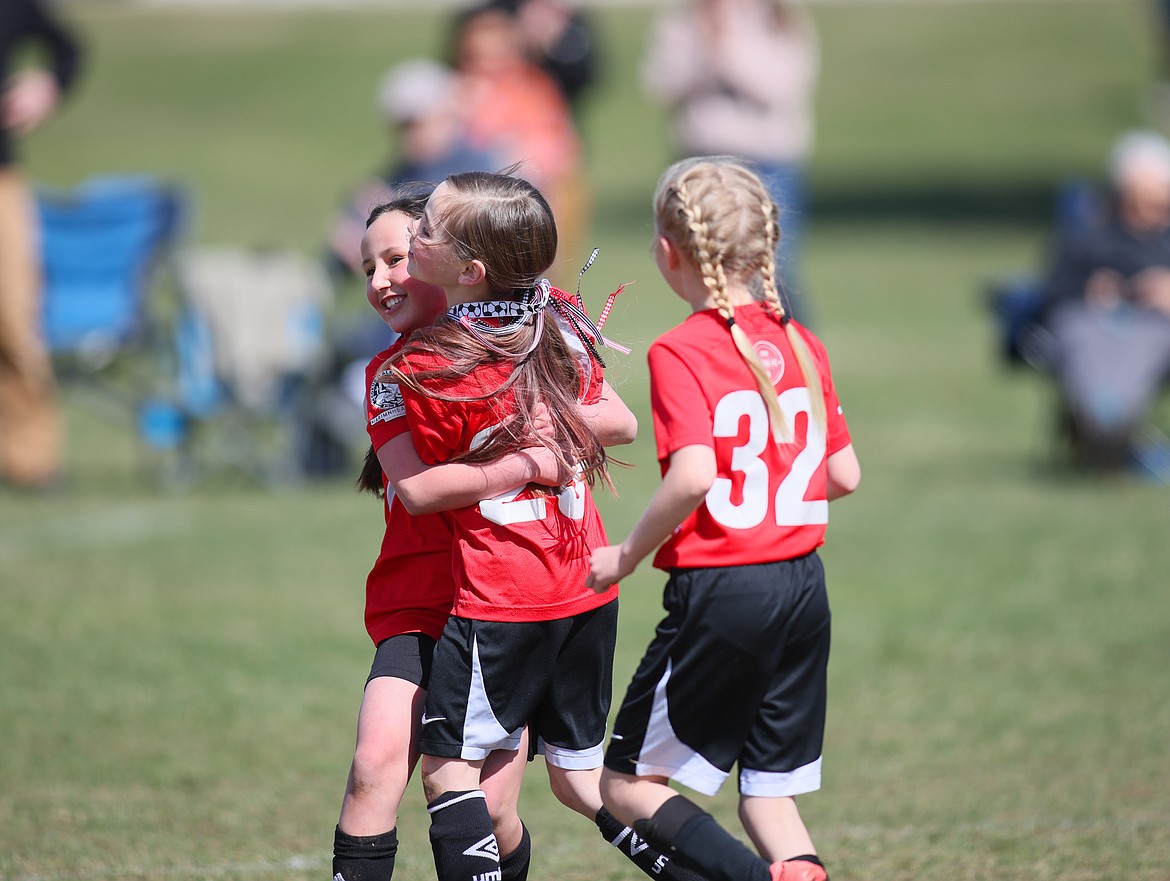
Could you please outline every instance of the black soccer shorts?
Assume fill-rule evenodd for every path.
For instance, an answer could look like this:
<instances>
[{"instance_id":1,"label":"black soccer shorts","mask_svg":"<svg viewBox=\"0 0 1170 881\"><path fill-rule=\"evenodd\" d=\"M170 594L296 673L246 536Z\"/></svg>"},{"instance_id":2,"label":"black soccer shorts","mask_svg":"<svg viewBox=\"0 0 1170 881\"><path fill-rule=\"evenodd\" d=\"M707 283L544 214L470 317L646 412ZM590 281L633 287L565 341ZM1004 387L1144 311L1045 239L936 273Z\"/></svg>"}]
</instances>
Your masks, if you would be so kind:
<instances>
[{"instance_id":1,"label":"black soccer shorts","mask_svg":"<svg viewBox=\"0 0 1170 881\"><path fill-rule=\"evenodd\" d=\"M616 637L618 603L616 599L600 607L569 618L536 622L493 622L451 617L436 647L419 745L422 754L479 761L495 749L516 749L526 723L539 733L547 763L566 769L588 769L600 767L612 689L612 666Z\"/></svg>"},{"instance_id":2,"label":"black soccer shorts","mask_svg":"<svg viewBox=\"0 0 1170 881\"><path fill-rule=\"evenodd\" d=\"M825 715L827 668L830 639L830 613L821 562L815 553L793 560L754 565L676 570L668 581L663 602L667 612L634 675L616 719L604 766L627 775L669 777L703 794L714 795L738 762L740 792L750 796L790 796L819 789Z\"/></svg>"},{"instance_id":3,"label":"black soccer shorts","mask_svg":"<svg viewBox=\"0 0 1170 881\"><path fill-rule=\"evenodd\" d=\"M428 688L435 640L428 635L416 632L396 635L385 639L377 645L367 684L374 679L382 677L398 678L419 686L424 690Z\"/></svg>"}]
</instances>

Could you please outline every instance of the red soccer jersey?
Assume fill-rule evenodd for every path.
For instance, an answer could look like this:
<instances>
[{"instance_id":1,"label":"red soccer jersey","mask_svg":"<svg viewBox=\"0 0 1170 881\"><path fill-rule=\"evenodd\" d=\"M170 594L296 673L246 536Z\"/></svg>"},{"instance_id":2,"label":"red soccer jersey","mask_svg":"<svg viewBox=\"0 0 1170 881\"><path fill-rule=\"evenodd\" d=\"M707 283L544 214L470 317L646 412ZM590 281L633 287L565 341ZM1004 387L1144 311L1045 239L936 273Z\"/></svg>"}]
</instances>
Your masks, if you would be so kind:
<instances>
[{"instance_id":1,"label":"red soccer jersey","mask_svg":"<svg viewBox=\"0 0 1170 881\"><path fill-rule=\"evenodd\" d=\"M379 555L367 578L365 618L367 630L375 645L388 637L404 633L421 632L438 639L448 618L454 598L454 588L450 576L453 535L450 523L438 514L411 516L394 496L383 474L386 497L384 512L386 527ZM366 369L367 405L367 430L375 449L409 430L402 397L397 384L374 381L382 364L403 345L401 340L370 360Z\"/></svg>"},{"instance_id":2,"label":"red soccer jersey","mask_svg":"<svg viewBox=\"0 0 1170 881\"><path fill-rule=\"evenodd\" d=\"M664 474L672 452L694 443L714 448L718 475L704 501L658 550L653 565L663 569L751 564L799 557L822 545L827 522L826 457L846 447L851 439L833 386L825 347L806 328L796 326L808 345L821 380L827 416L827 437L811 423L809 392L784 328L758 304L736 308L735 320L752 341L777 390L781 409L794 429L794 443L777 444L772 440L766 408L753 375L733 344L725 321L715 309L695 313L654 342L648 354L651 377L651 400L658 457Z\"/></svg>"},{"instance_id":3,"label":"red soccer jersey","mask_svg":"<svg viewBox=\"0 0 1170 881\"><path fill-rule=\"evenodd\" d=\"M451 571L456 590L453 614L462 617L495 621L541 621L570 617L611 602L617 594L616 584L600 596L584 586L592 550L607 543L603 526L588 486L577 480L554 496L523 489L444 514L456 536ZM495 394L510 374L509 362L480 365L472 374L440 382L428 382L428 389L455 398L487 397L483 400L439 400L401 386L407 417L416 448L426 464L442 463L480 443L514 411L511 392ZM444 359L432 353L415 353L398 364L403 371L416 373L444 366Z\"/></svg>"}]
</instances>

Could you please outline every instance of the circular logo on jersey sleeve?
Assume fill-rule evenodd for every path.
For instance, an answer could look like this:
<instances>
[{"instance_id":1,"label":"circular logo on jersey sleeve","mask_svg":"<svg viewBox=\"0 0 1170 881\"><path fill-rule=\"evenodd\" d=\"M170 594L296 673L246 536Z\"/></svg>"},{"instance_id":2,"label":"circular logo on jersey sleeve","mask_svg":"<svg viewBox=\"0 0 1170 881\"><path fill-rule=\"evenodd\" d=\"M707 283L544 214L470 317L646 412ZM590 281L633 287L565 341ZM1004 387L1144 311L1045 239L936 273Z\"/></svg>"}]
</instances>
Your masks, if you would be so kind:
<instances>
[{"instance_id":1,"label":"circular logo on jersey sleeve","mask_svg":"<svg viewBox=\"0 0 1170 881\"><path fill-rule=\"evenodd\" d=\"M753 347L773 385L777 384L784 375L785 367L785 359L779 348L771 342L766 340L754 342Z\"/></svg>"},{"instance_id":2,"label":"circular logo on jersey sleeve","mask_svg":"<svg viewBox=\"0 0 1170 881\"><path fill-rule=\"evenodd\" d=\"M386 383L375 381L371 386L371 402L375 408L383 410L402 405L403 401L400 389L397 383Z\"/></svg>"}]
</instances>

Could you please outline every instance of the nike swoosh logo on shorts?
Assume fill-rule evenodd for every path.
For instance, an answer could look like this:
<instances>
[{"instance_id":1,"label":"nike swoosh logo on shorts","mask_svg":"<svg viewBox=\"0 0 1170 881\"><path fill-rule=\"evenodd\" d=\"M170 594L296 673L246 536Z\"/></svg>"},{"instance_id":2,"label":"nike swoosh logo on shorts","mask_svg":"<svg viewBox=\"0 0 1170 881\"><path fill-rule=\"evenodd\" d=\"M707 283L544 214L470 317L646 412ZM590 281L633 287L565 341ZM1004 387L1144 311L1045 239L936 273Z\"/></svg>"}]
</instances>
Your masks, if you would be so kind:
<instances>
[{"instance_id":1,"label":"nike swoosh logo on shorts","mask_svg":"<svg viewBox=\"0 0 1170 881\"><path fill-rule=\"evenodd\" d=\"M421 719L421 725L425 725L437 721L445 720L447 717L429 717L424 713Z\"/></svg>"}]
</instances>

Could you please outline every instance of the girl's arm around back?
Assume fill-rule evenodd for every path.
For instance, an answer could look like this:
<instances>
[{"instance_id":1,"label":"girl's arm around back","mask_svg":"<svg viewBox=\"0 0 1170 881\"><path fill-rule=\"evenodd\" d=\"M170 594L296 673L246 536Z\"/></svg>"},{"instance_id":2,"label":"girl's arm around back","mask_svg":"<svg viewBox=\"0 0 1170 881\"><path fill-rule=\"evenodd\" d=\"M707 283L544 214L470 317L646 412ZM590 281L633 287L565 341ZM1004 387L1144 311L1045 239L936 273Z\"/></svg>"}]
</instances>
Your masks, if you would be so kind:
<instances>
[{"instance_id":1,"label":"girl's arm around back","mask_svg":"<svg viewBox=\"0 0 1170 881\"><path fill-rule=\"evenodd\" d=\"M853 445L850 444L828 457L827 464L827 497L830 501L847 495L855 491L859 484L861 475L859 462Z\"/></svg>"},{"instance_id":2,"label":"girl's arm around back","mask_svg":"<svg viewBox=\"0 0 1170 881\"><path fill-rule=\"evenodd\" d=\"M403 433L384 444L377 450L378 459L395 495L411 515L419 515L465 507L533 482L551 486L560 483L559 466L553 454L543 446L527 448L483 464L445 463L427 467L419 456L409 433Z\"/></svg>"},{"instance_id":3,"label":"girl's arm around back","mask_svg":"<svg viewBox=\"0 0 1170 881\"><path fill-rule=\"evenodd\" d=\"M682 447L671 455L669 466L660 485L628 537L622 544L598 548L592 553L590 574L585 585L600 593L632 572L641 560L657 549L698 505L703 501L717 474L714 448L697 444Z\"/></svg>"}]
</instances>

